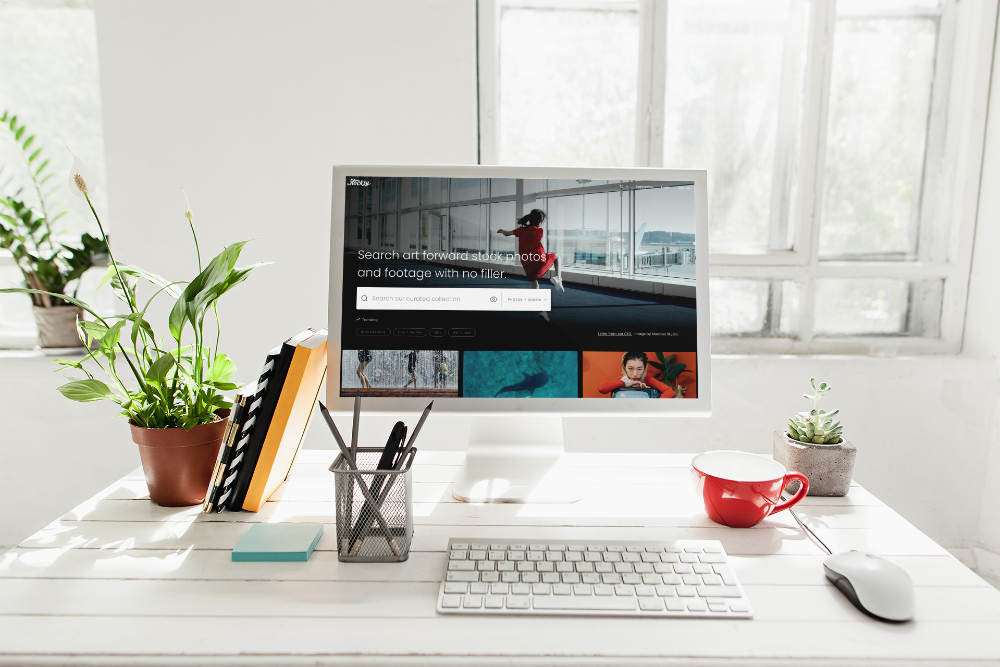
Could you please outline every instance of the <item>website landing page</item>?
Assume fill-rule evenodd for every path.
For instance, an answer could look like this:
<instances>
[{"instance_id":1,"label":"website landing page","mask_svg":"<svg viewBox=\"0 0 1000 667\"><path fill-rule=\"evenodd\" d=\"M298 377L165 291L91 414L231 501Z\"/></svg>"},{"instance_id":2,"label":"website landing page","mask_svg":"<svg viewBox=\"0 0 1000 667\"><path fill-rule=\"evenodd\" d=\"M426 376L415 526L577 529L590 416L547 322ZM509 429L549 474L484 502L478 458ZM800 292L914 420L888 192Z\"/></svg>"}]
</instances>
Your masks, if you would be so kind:
<instances>
[{"instance_id":1,"label":"website landing page","mask_svg":"<svg viewBox=\"0 0 1000 667\"><path fill-rule=\"evenodd\" d=\"M688 183L535 179L385 178L361 176L347 180L343 274L341 387L343 396L436 396L482 398L697 398L695 266L693 185Z\"/></svg>"}]
</instances>

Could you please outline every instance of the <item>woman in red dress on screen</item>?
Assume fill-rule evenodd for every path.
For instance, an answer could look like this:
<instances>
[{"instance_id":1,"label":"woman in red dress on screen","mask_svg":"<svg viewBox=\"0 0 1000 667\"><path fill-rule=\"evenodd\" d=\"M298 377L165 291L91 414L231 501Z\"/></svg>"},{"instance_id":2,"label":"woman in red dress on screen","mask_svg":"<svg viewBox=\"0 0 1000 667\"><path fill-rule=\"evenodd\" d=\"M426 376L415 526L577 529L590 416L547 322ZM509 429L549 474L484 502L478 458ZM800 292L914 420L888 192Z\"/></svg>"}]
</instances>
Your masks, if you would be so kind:
<instances>
[{"instance_id":1,"label":"woman in red dress on screen","mask_svg":"<svg viewBox=\"0 0 1000 667\"><path fill-rule=\"evenodd\" d=\"M647 355L643 352L627 352L623 355L622 364L623 376L619 379L602 382L598 387L598 391L603 394L611 394L614 390L625 387L653 388L660 392L660 398L673 398L676 394L670 387L652 377L647 377L648 361Z\"/></svg>"},{"instance_id":2,"label":"woman in red dress on screen","mask_svg":"<svg viewBox=\"0 0 1000 667\"><path fill-rule=\"evenodd\" d=\"M540 226L546 218L546 214L538 208L533 210L517 221L517 229L510 231L498 229L497 233L506 236L516 236L519 241L518 257L524 270L534 289L539 289L538 280L546 274L550 268L554 268L556 274L549 279L559 292L565 292L562 282L560 264L557 257L554 253L547 253L542 245L543 231ZM548 317L547 313L540 312L539 317L547 321Z\"/></svg>"}]
</instances>

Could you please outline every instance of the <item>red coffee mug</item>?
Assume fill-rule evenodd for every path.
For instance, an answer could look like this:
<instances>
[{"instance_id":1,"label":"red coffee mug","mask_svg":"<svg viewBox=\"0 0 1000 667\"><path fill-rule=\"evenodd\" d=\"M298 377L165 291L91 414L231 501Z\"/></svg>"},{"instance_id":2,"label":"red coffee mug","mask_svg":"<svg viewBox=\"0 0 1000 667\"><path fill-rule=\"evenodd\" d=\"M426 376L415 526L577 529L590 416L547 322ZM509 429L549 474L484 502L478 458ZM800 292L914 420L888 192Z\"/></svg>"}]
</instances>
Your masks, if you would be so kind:
<instances>
[{"instance_id":1,"label":"red coffee mug","mask_svg":"<svg viewBox=\"0 0 1000 667\"><path fill-rule=\"evenodd\" d=\"M692 461L693 477L698 493L702 498L709 517L715 522L732 527L753 527L770 515L792 507L808 494L809 479L800 472L786 470L781 463L758 455L736 451L714 451L698 455ZM783 489L792 480L800 480L801 486L796 494L788 500L778 504Z\"/></svg>"}]
</instances>

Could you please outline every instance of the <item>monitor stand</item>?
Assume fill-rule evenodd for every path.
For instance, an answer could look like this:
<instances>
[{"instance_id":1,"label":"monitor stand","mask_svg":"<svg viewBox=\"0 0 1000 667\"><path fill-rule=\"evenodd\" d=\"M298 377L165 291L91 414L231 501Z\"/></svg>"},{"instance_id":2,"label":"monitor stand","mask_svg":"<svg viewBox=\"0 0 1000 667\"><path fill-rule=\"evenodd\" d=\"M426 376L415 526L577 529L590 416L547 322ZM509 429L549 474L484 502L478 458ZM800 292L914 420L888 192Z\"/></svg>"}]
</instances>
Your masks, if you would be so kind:
<instances>
[{"instance_id":1,"label":"monitor stand","mask_svg":"<svg viewBox=\"0 0 1000 667\"><path fill-rule=\"evenodd\" d=\"M519 416L472 418L467 454L453 488L453 496L460 501L483 503L569 503L581 499L581 489L567 462L563 441L562 418L557 416Z\"/></svg>"}]
</instances>

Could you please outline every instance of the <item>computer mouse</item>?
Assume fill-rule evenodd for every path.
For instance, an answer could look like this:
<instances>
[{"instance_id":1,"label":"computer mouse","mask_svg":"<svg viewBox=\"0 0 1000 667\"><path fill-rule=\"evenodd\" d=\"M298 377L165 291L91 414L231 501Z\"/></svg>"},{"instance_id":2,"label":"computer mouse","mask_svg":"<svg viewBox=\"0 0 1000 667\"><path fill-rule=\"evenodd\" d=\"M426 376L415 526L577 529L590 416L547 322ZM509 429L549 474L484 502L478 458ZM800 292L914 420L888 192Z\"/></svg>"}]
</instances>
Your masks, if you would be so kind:
<instances>
[{"instance_id":1,"label":"computer mouse","mask_svg":"<svg viewBox=\"0 0 1000 667\"><path fill-rule=\"evenodd\" d=\"M882 620L902 622L912 619L914 612L914 593L912 581L906 571L894 563L873 554L853 550L848 552L833 555L824 560L824 569L827 577L859 610Z\"/></svg>"}]
</instances>

